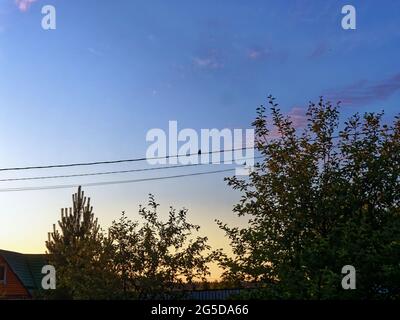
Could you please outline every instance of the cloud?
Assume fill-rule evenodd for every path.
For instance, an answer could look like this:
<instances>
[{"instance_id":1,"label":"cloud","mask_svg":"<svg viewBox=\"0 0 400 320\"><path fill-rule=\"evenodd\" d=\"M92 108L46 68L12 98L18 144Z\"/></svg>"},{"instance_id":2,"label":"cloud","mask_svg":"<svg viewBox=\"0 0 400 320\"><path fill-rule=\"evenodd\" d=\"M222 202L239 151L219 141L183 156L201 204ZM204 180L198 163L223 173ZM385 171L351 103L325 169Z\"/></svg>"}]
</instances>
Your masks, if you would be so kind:
<instances>
[{"instance_id":1,"label":"cloud","mask_svg":"<svg viewBox=\"0 0 400 320\"><path fill-rule=\"evenodd\" d=\"M203 68L207 68L216 69L222 67L222 65L213 58L199 58L197 57L193 60L195 64L196 65Z\"/></svg>"},{"instance_id":2,"label":"cloud","mask_svg":"<svg viewBox=\"0 0 400 320\"><path fill-rule=\"evenodd\" d=\"M290 111L285 113L284 115L288 116L290 120L292 123L293 128L297 130L300 129L305 128L307 125L308 118L306 114L306 109L302 107L293 107ZM282 137L282 135L279 131L277 127L271 124L269 126L269 130L268 139L274 139Z\"/></svg>"},{"instance_id":3,"label":"cloud","mask_svg":"<svg viewBox=\"0 0 400 320\"><path fill-rule=\"evenodd\" d=\"M293 126L296 129L300 128L304 128L307 124L307 120L306 111L304 108L300 107L294 107L288 112L288 116L289 116Z\"/></svg>"},{"instance_id":4,"label":"cloud","mask_svg":"<svg viewBox=\"0 0 400 320\"><path fill-rule=\"evenodd\" d=\"M372 103L379 101L385 100L395 93L400 90L400 73L396 73L390 77L382 80L362 80L352 84L339 90L328 93L326 95L327 98L334 101L341 101L343 104L353 106L359 106Z\"/></svg>"},{"instance_id":5,"label":"cloud","mask_svg":"<svg viewBox=\"0 0 400 320\"><path fill-rule=\"evenodd\" d=\"M100 57L102 57L104 55L103 52L102 52L91 47L89 47L88 49L87 47L88 52L92 54L93 55Z\"/></svg>"},{"instance_id":6,"label":"cloud","mask_svg":"<svg viewBox=\"0 0 400 320\"><path fill-rule=\"evenodd\" d=\"M321 57L326 54L329 50L329 48L326 43L320 43L315 47L309 56L309 58L314 59L320 58Z\"/></svg>"},{"instance_id":7,"label":"cloud","mask_svg":"<svg viewBox=\"0 0 400 320\"><path fill-rule=\"evenodd\" d=\"M207 69L219 69L224 67L223 63L221 61L217 56L215 52L212 52L206 55L200 56L193 58L193 61L194 65L200 68Z\"/></svg>"},{"instance_id":8,"label":"cloud","mask_svg":"<svg viewBox=\"0 0 400 320\"><path fill-rule=\"evenodd\" d=\"M20 11L24 12L28 11L28 10L33 3L37 1L38 0L15 0L15 3Z\"/></svg>"},{"instance_id":9,"label":"cloud","mask_svg":"<svg viewBox=\"0 0 400 320\"><path fill-rule=\"evenodd\" d=\"M273 60L281 63L286 61L288 57L288 53L284 51L280 51L260 46L254 46L249 48L248 47L246 54L247 59L254 61L265 61L266 59L271 60Z\"/></svg>"},{"instance_id":10,"label":"cloud","mask_svg":"<svg viewBox=\"0 0 400 320\"><path fill-rule=\"evenodd\" d=\"M252 60L257 60L265 58L269 53L269 50L262 48L258 48L254 47L249 49L248 48L247 57Z\"/></svg>"}]
</instances>

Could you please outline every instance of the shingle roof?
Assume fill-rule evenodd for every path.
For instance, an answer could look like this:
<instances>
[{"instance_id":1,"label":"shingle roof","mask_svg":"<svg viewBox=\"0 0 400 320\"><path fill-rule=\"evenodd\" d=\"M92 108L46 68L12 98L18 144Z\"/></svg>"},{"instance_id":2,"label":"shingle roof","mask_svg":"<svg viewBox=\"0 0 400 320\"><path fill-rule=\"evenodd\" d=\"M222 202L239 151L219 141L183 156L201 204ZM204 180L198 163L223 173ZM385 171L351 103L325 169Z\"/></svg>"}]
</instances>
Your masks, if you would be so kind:
<instances>
[{"instance_id":1,"label":"shingle roof","mask_svg":"<svg viewBox=\"0 0 400 320\"><path fill-rule=\"evenodd\" d=\"M46 259L46 255L42 254L23 254L4 250L0 250L0 256L2 256L13 271L17 276L24 286L30 293L41 288L41 280L43 276L41 273L42 267L47 264Z\"/></svg>"}]
</instances>

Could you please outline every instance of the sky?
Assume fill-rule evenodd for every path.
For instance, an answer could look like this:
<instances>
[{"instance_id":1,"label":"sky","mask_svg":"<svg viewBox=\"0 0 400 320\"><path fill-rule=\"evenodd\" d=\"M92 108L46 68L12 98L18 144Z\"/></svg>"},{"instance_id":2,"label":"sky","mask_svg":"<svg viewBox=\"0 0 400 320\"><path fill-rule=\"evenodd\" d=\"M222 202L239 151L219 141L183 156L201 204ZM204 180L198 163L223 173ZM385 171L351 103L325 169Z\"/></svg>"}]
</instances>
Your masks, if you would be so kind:
<instances>
[{"instance_id":1,"label":"sky","mask_svg":"<svg viewBox=\"0 0 400 320\"><path fill-rule=\"evenodd\" d=\"M192 128L198 131L203 128L250 128L257 106L264 104L269 93L276 97L283 112L293 117L295 125L301 128L305 122L305 110L310 100L315 101L322 95L334 101L342 100L341 112L344 118L354 113L385 111L385 120L390 121L399 112L400 84L400 1L379 1L264 1L226 0L222 1L102 0L0 0L0 168L144 157L149 144L146 140L146 133L155 127L167 130L169 121L177 121L179 129ZM170 205L189 208L189 220L202 226L201 234L207 235L213 248L227 247L227 240L214 222L216 218L232 224L243 224L231 210L240 197L239 193L230 189L224 180L225 173L159 181L85 188L101 224L106 228L124 210L133 219L138 218L138 205L146 203L148 193L154 193L165 217ZM60 216L60 208L70 206L73 189L11 192L1 192L5 188L54 185L155 177L173 173L156 171L105 177L91 177L33 181L0 182L0 247L4 249L28 253L44 252L47 235ZM44 175L82 173L147 167L145 162L85 168L52 169L36 171L0 172L0 179ZM342 7L351 3L356 9L356 30L345 30L341 27ZM43 5L53 5L56 10L57 26L55 30L44 30L41 26ZM174 174L190 173L195 169L175 169ZM219 271L214 268L213 275L217 276Z\"/></svg>"}]
</instances>

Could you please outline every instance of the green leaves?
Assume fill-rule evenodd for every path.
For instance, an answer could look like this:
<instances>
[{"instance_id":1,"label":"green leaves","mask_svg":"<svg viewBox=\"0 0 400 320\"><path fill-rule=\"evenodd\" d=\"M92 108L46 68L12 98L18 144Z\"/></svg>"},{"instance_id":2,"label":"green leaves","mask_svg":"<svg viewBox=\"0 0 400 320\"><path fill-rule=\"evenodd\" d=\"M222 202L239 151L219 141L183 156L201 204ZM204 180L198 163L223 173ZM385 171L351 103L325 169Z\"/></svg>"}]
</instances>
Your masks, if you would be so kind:
<instances>
[{"instance_id":1,"label":"green leaves","mask_svg":"<svg viewBox=\"0 0 400 320\"><path fill-rule=\"evenodd\" d=\"M57 291L49 293L48 298L75 299L143 299L156 298L161 299L174 296L180 288L197 280L204 280L209 273L208 265L214 258L214 253L210 252L207 237L194 236L200 227L187 221L187 209L176 210L170 206L167 222L160 220L157 210L159 206L153 195L149 196L148 206L138 208L142 221L131 221L123 211L118 221L113 221L107 236L100 228L90 205L90 200L85 198L80 188L73 198L73 208L62 210L62 217L59 223L60 230L55 229L46 243L49 253L49 261L57 268Z\"/></svg>"},{"instance_id":2,"label":"green leaves","mask_svg":"<svg viewBox=\"0 0 400 320\"><path fill-rule=\"evenodd\" d=\"M46 245L49 255L49 263L55 266L57 274L57 289L47 293L50 298L73 299L109 299L114 298L113 294L118 286L118 277L114 274L112 265L113 253L110 242L101 230L97 220L94 216L93 209L90 205L90 198L85 198L80 186L77 193L73 195L73 206L69 209L62 209L61 219L59 222L60 231L55 229L50 235Z\"/></svg>"},{"instance_id":3,"label":"green leaves","mask_svg":"<svg viewBox=\"0 0 400 320\"><path fill-rule=\"evenodd\" d=\"M399 265L400 260L398 242L400 235L399 221L400 187L400 126L398 117L392 126L382 124L382 114L367 113L362 117L356 114L346 122L343 130L339 131L339 106L333 106L321 98L317 104L310 103L307 113L308 124L301 134L294 128L290 119L282 114L274 98L268 97L272 116L270 125L264 106L257 109L257 117L254 123L258 150L265 157L246 181L235 177L227 179L229 185L243 193L242 199L234 208L235 213L249 218L248 228L231 228L219 221L219 226L229 237L234 255L230 256L221 253L218 258L226 279L241 279L255 282L262 287L261 296L272 298L322 299L333 298L399 298L400 282L391 285L391 280L398 281L400 272ZM357 290L344 291L340 285L342 265L354 265L357 271ZM271 136L270 132L278 132L278 136Z\"/></svg>"},{"instance_id":4,"label":"green leaves","mask_svg":"<svg viewBox=\"0 0 400 320\"><path fill-rule=\"evenodd\" d=\"M130 221L123 214L119 221L114 221L110 230L110 236L113 240L116 272L121 276L126 297L143 298L163 298L174 293L185 284L190 283L197 279L203 280L209 273L207 264L213 259L213 254L208 252L210 248L207 243L207 237L194 236L200 227L187 221L187 209L177 210L170 207L167 221L161 221L157 213L159 205L155 200L154 195L149 195L148 206L139 208L139 213L144 223Z\"/></svg>"}]
</instances>

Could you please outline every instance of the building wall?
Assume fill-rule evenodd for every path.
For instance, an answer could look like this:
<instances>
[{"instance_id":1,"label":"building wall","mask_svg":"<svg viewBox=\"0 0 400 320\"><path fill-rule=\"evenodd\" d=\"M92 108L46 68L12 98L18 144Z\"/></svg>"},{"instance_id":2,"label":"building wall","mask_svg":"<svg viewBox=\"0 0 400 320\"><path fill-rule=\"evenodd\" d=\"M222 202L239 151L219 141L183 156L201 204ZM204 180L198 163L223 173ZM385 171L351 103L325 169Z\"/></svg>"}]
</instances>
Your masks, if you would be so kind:
<instances>
[{"instance_id":1,"label":"building wall","mask_svg":"<svg viewBox=\"0 0 400 320\"><path fill-rule=\"evenodd\" d=\"M6 265L6 285L0 283L0 299L24 299L31 298L29 294L15 274L8 265L3 257L0 254L0 265Z\"/></svg>"}]
</instances>

